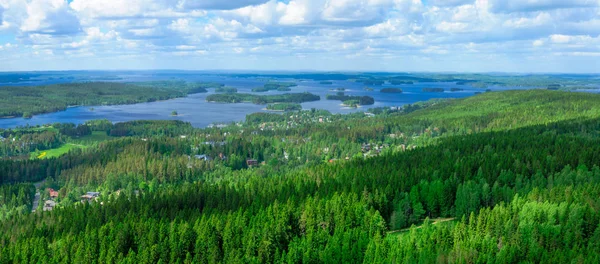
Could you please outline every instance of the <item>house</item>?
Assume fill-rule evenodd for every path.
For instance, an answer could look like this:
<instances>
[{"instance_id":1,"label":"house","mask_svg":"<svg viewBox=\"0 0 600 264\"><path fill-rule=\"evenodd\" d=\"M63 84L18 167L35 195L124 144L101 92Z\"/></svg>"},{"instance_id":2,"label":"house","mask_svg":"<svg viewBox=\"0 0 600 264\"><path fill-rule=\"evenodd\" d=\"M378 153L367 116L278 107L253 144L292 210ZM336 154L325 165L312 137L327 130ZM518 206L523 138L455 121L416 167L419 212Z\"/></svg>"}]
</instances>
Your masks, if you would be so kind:
<instances>
[{"instance_id":1,"label":"house","mask_svg":"<svg viewBox=\"0 0 600 264\"><path fill-rule=\"evenodd\" d=\"M256 166L258 165L258 161L253 159L248 159L246 162L248 167Z\"/></svg>"},{"instance_id":2,"label":"house","mask_svg":"<svg viewBox=\"0 0 600 264\"><path fill-rule=\"evenodd\" d=\"M87 192L86 194L81 196L81 200L82 202L95 200L96 199L99 197L100 193L98 192Z\"/></svg>"},{"instance_id":3,"label":"house","mask_svg":"<svg viewBox=\"0 0 600 264\"><path fill-rule=\"evenodd\" d=\"M55 202L52 200L46 200L44 204L43 211L52 211L55 206L56 206L56 202Z\"/></svg>"},{"instance_id":4,"label":"house","mask_svg":"<svg viewBox=\"0 0 600 264\"><path fill-rule=\"evenodd\" d=\"M49 188L47 189L51 198L54 199L58 197L58 192L51 188Z\"/></svg>"},{"instance_id":5,"label":"house","mask_svg":"<svg viewBox=\"0 0 600 264\"><path fill-rule=\"evenodd\" d=\"M197 159L205 161L208 161L213 160L207 155L204 154L200 155L195 155L194 157Z\"/></svg>"}]
</instances>

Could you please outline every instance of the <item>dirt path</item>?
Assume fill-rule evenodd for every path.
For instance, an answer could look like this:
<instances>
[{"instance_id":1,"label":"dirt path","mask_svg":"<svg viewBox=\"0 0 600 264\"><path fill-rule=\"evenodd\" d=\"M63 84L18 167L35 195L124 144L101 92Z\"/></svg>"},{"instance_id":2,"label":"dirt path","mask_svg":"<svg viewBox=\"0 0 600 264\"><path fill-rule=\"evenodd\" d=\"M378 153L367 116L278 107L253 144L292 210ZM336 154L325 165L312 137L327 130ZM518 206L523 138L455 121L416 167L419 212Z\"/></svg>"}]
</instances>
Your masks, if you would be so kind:
<instances>
[{"instance_id":1,"label":"dirt path","mask_svg":"<svg viewBox=\"0 0 600 264\"><path fill-rule=\"evenodd\" d=\"M35 195L32 206L32 212L36 212L36 210L39 204L40 196L41 195L39 191L40 190L38 190Z\"/></svg>"},{"instance_id":2,"label":"dirt path","mask_svg":"<svg viewBox=\"0 0 600 264\"><path fill-rule=\"evenodd\" d=\"M45 183L45 180L44 180L37 182L33 183L36 189L36 193L33 200L32 207L32 212L35 212L39 204L40 196L41 196L40 189L41 185Z\"/></svg>"},{"instance_id":3,"label":"dirt path","mask_svg":"<svg viewBox=\"0 0 600 264\"><path fill-rule=\"evenodd\" d=\"M435 225L436 224L451 221L455 220L455 218L438 218L434 219L430 219L431 224ZM410 228L399 229L401 230L396 230L388 232L388 234L393 234L410 230L412 228L408 227ZM419 229L422 228L422 225L415 227L415 229Z\"/></svg>"}]
</instances>

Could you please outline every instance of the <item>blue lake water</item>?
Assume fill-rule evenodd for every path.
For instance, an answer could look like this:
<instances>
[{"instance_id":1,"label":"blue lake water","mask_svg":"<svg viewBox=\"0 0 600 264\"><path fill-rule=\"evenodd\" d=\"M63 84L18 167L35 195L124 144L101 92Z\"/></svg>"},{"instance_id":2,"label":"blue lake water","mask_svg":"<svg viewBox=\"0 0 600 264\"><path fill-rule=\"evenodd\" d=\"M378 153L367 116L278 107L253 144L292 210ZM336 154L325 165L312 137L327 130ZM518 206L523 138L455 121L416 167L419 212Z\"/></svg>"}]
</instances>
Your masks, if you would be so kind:
<instances>
[{"instance_id":1,"label":"blue lake water","mask_svg":"<svg viewBox=\"0 0 600 264\"><path fill-rule=\"evenodd\" d=\"M210 124L235 122L244 120L247 114L258 112L267 112L264 105L257 105L249 103L230 104L210 103L205 100L208 95L213 93L213 89L209 89L209 93L191 95L187 97L157 102L128 105L71 107L64 111L34 116L30 119L16 118L0 119L0 128L12 128L20 126L49 124L58 122L79 124L89 120L98 119L107 119L113 122L121 122L135 120L180 120L189 122L196 127L205 127ZM463 98L485 90L452 83L418 83L410 85L394 85L370 86L375 91L365 91L365 84L348 81L334 81L332 85L324 85L316 81L279 79L278 81L292 81L297 83L298 87L292 87L292 92L309 92L321 96L321 101L302 103L304 109L314 108L327 110L333 113L348 113L366 110L373 107L398 106L436 98ZM262 86L267 80L259 78L243 78L225 77L213 75L191 75L177 78L189 81L209 81L222 83L228 86L237 88L239 93L252 93L250 89ZM372 96L375 100L375 104L354 109L349 109L341 106L341 102L325 100L326 94L335 94L334 88L345 88L345 95L365 95ZM121 81L144 81L174 79L174 77L164 78L158 78L151 75L121 75ZM61 82L65 81L52 79L28 82L19 85L36 85ZM380 93L379 89L391 87L401 88L404 92L396 94ZM421 92L426 87L444 88L447 92L441 93ZM492 91L512 89L525 89L522 87L489 87ZM279 94L287 92L271 91L257 94ZM450 88L461 88L465 90L457 92L449 92ZM172 111L177 111L179 116L174 117L170 115Z\"/></svg>"}]
</instances>

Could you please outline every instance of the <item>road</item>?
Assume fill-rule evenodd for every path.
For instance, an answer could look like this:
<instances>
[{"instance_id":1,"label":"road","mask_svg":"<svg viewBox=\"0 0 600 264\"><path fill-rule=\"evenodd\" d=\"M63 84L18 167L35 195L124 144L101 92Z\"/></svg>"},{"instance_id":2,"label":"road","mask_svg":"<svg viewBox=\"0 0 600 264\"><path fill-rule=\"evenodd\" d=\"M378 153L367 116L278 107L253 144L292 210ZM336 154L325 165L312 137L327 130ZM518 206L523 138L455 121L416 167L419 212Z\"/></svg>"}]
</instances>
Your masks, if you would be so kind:
<instances>
[{"instance_id":1,"label":"road","mask_svg":"<svg viewBox=\"0 0 600 264\"><path fill-rule=\"evenodd\" d=\"M40 196L41 196L40 189L41 185L45 183L45 180L41 180L43 181L35 182L34 184L36 191L32 205L32 212L35 212L38 206L39 206Z\"/></svg>"}]
</instances>

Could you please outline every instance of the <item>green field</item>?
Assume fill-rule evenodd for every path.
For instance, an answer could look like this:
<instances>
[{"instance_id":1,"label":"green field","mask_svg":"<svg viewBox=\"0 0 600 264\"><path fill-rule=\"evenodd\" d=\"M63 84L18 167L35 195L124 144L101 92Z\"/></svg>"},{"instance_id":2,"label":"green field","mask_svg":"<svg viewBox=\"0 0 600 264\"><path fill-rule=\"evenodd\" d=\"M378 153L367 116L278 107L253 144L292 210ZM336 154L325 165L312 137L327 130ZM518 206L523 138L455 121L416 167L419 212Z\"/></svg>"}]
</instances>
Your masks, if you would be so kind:
<instances>
[{"instance_id":1,"label":"green field","mask_svg":"<svg viewBox=\"0 0 600 264\"><path fill-rule=\"evenodd\" d=\"M65 154L74 149L81 148L87 148L97 143L109 140L115 138L110 136L106 135L106 132L99 131L95 131L90 135L76 138L72 138L68 141L69 143L64 144L60 147L43 151L35 151L30 153L30 158L33 159L39 158L42 159L49 158L58 157Z\"/></svg>"},{"instance_id":2,"label":"green field","mask_svg":"<svg viewBox=\"0 0 600 264\"><path fill-rule=\"evenodd\" d=\"M65 154L74 149L79 148L84 148L87 146L73 144L71 143L67 143L58 148L42 151L31 152L30 154L30 158L33 159L39 158L41 159L45 159L49 158L58 157Z\"/></svg>"}]
</instances>

